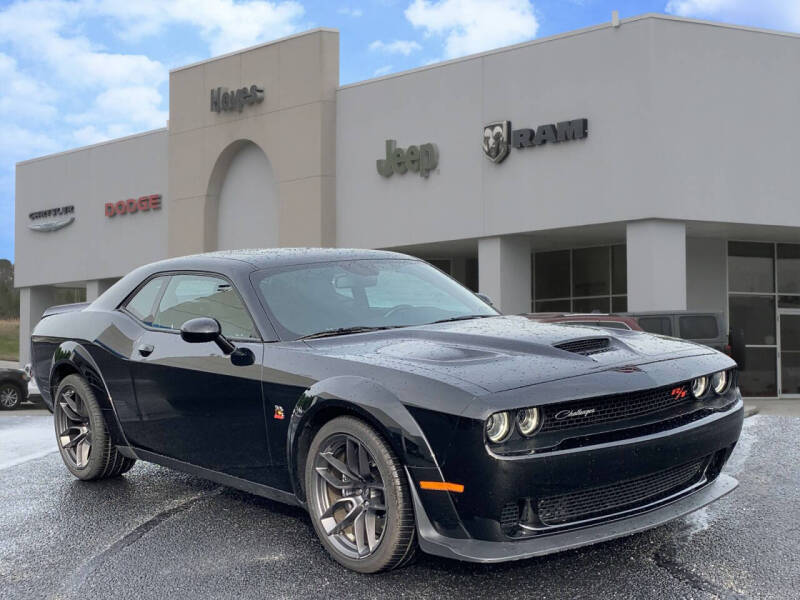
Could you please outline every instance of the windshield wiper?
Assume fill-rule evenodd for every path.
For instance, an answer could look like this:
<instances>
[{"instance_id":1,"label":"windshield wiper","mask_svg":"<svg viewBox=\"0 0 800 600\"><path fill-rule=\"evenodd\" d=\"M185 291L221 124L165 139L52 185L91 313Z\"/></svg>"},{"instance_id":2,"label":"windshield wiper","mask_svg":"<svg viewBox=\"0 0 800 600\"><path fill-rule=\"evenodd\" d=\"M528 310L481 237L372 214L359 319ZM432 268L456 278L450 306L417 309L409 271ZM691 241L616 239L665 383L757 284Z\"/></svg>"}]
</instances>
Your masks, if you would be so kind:
<instances>
[{"instance_id":1,"label":"windshield wiper","mask_svg":"<svg viewBox=\"0 0 800 600\"><path fill-rule=\"evenodd\" d=\"M324 330L302 336L297 340L304 340L328 337L351 334L384 330L395 328L400 326L354 326L352 327L347 327Z\"/></svg>"},{"instance_id":2,"label":"windshield wiper","mask_svg":"<svg viewBox=\"0 0 800 600\"><path fill-rule=\"evenodd\" d=\"M435 324L466 320L485 318L497 316L497 315L487 314L489 315L467 315L448 318L435 321L428 324Z\"/></svg>"}]
</instances>

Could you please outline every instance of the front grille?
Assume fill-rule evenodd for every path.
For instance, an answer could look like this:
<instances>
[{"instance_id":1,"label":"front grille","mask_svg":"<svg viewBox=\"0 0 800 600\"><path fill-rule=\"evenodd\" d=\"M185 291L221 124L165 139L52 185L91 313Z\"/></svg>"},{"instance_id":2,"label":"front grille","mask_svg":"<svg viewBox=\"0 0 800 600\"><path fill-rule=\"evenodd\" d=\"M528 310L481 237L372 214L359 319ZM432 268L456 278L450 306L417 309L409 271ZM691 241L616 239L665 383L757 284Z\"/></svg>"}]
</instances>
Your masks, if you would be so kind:
<instances>
[{"instance_id":1,"label":"front grille","mask_svg":"<svg viewBox=\"0 0 800 600\"><path fill-rule=\"evenodd\" d=\"M501 527L506 528L512 527L518 524L519 520L519 507L517 502L510 502L503 507L500 518Z\"/></svg>"},{"instance_id":2,"label":"front grille","mask_svg":"<svg viewBox=\"0 0 800 600\"><path fill-rule=\"evenodd\" d=\"M647 504L665 498L690 486L699 480L708 461L706 457L683 465L625 481L585 490L546 497L539 500L537 507L538 519L546 526L561 525L619 512Z\"/></svg>"},{"instance_id":3,"label":"front grille","mask_svg":"<svg viewBox=\"0 0 800 600\"><path fill-rule=\"evenodd\" d=\"M582 339L565 342L555 345L555 347L568 352L575 353L587 356L607 351L611 349L609 339L607 338L592 338L588 339Z\"/></svg>"},{"instance_id":4,"label":"front grille","mask_svg":"<svg viewBox=\"0 0 800 600\"><path fill-rule=\"evenodd\" d=\"M644 416L693 402L693 398L687 382L660 388L610 396L600 397L545 406L542 408L544 419L541 430L543 432L565 430Z\"/></svg>"}]
</instances>

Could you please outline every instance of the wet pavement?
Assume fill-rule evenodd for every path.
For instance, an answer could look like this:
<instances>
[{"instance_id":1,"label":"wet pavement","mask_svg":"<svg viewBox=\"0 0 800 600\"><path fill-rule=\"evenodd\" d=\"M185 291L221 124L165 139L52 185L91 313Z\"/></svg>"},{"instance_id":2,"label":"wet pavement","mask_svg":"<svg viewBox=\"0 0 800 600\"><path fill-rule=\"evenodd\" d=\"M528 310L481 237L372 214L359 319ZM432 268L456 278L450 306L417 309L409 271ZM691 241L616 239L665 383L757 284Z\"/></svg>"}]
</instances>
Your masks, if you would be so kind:
<instances>
[{"instance_id":1,"label":"wet pavement","mask_svg":"<svg viewBox=\"0 0 800 600\"><path fill-rule=\"evenodd\" d=\"M0 416L0 598L163 599L328 597L333 598L600 598L607 600L618 598L800 598L800 463L797 459L800 419L760 415L746 419L742 438L725 470L742 482L736 491L704 510L651 531L599 545L542 558L491 566L475 565L421 555L412 566L387 574L365 576L346 571L324 553L303 511L140 461L125 477L86 484L71 477L55 450L51 417L47 414Z\"/></svg>"}]
</instances>

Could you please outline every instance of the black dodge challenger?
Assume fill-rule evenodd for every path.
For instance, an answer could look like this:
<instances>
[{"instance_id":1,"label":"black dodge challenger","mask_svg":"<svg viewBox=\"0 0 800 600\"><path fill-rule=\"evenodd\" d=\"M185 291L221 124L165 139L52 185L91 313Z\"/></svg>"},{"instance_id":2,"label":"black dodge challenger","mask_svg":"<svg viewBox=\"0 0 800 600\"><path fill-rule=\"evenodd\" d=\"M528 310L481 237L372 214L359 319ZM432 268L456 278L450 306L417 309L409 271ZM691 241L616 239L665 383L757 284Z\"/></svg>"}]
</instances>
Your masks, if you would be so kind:
<instances>
[{"instance_id":1,"label":"black dodge challenger","mask_svg":"<svg viewBox=\"0 0 800 600\"><path fill-rule=\"evenodd\" d=\"M340 564L365 573L400 567L411 560L419 546L425 552L469 561L494 562L542 555L644 530L698 509L736 488L737 481L721 472L740 435L744 411L733 360L705 346L639 332L535 323L524 317L499 315L488 303L425 262L392 252L330 249L223 252L166 260L134 270L92 303L48 309L32 336L33 372L44 400L52 408L60 454L71 473L84 481L121 475L141 459L305 508L323 545Z\"/></svg>"}]
</instances>

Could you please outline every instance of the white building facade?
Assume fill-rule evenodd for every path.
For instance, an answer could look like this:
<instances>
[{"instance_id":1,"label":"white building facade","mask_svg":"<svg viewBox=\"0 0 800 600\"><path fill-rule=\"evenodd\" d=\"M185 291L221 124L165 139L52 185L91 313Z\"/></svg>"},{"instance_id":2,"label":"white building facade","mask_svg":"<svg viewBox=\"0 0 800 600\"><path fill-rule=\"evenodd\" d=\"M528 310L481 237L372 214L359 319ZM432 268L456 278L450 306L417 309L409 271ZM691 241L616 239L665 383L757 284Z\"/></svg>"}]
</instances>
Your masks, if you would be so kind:
<instances>
[{"instance_id":1,"label":"white building facade","mask_svg":"<svg viewBox=\"0 0 800 600\"><path fill-rule=\"evenodd\" d=\"M21 289L21 359L25 362L30 332L58 286L85 287L89 301L135 266L170 256L229 248L288 246L329 246L395 249L428 259L470 287L489 295L504 312L555 311L604 312L696 310L722 312L730 326L744 330L747 358L741 384L746 396L800 395L800 199L794 177L798 160L800 79L791 76L800 60L800 36L652 15L645 15L402 73L345 86L338 86L338 32L320 29L172 71L170 78L170 122L165 129L20 163L17 168L15 285Z\"/></svg>"}]
</instances>

